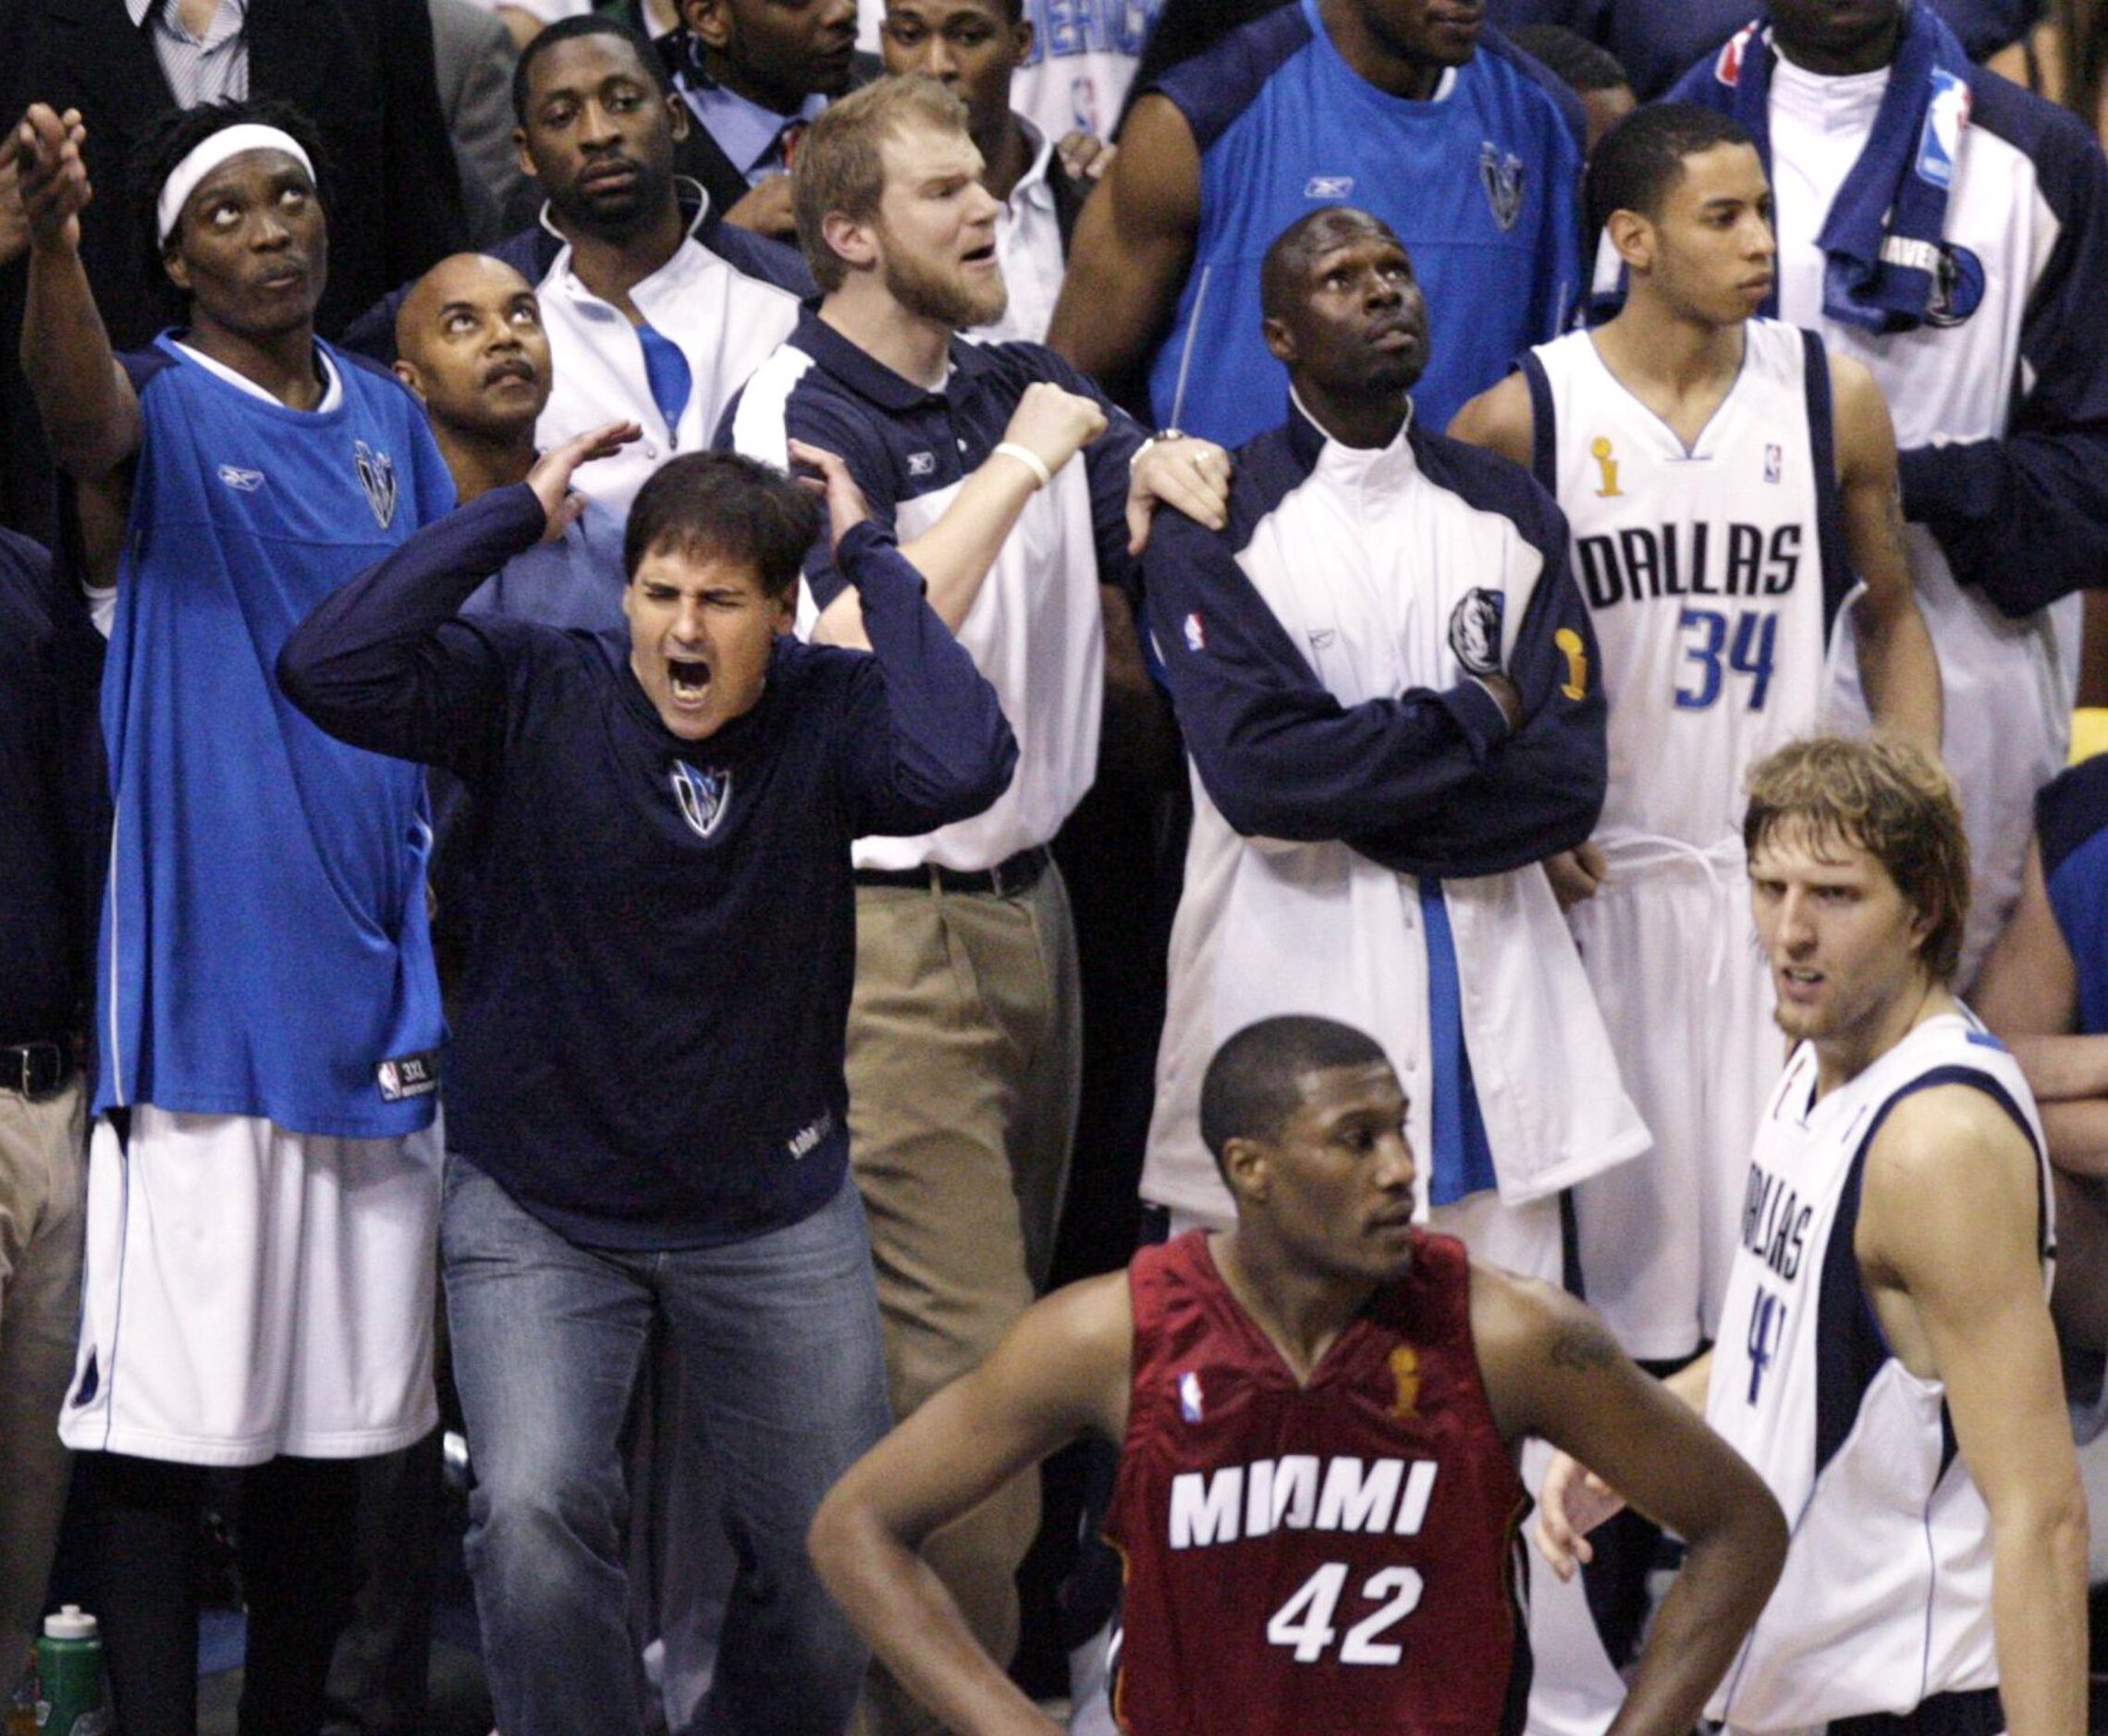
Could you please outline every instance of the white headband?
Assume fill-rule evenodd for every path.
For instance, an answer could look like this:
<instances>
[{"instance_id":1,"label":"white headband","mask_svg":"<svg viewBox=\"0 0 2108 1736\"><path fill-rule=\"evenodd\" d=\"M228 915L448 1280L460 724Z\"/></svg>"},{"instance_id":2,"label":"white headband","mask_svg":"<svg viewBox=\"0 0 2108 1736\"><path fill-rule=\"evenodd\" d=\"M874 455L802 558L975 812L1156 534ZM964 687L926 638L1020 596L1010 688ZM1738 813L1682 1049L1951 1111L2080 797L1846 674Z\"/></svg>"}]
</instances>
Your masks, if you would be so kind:
<instances>
[{"instance_id":1,"label":"white headband","mask_svg":"<svg viewBox=\"0 0 2108 1736\"><path fill-rule=\"evenodd\" d=\"M187 200L203 179L231 157L254 150L277 150L296 159L313 180L315 172L307 153L296 140L280 128L258 123L239 123L213 133L192 149L169 174L158 193L156 210L157 238L164 245L175 230Z\"/></svg>"}]
</instances>

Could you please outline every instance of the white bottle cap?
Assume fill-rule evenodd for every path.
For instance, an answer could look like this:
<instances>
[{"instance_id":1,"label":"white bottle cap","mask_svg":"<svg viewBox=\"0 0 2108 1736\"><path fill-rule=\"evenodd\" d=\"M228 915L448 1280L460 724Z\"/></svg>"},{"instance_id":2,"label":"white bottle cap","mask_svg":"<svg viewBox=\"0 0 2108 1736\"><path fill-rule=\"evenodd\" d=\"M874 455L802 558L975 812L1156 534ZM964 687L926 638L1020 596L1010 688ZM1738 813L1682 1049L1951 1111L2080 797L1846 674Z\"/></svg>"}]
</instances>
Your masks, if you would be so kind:
<instances>
[{"instance_id":1,"label":"white bottle cap","mask_svg":"<svg viewBox=\"0 0 2108 1736\"><path fill-rule=\"evenodd\" d=\"M43 1628L45 1637L56 1640L90 1640L97 1637L98 1628L96 1618L81 1611L78 1605L63 1605L60 1612L44 1617Z\"/></svg>"}]
</instances>

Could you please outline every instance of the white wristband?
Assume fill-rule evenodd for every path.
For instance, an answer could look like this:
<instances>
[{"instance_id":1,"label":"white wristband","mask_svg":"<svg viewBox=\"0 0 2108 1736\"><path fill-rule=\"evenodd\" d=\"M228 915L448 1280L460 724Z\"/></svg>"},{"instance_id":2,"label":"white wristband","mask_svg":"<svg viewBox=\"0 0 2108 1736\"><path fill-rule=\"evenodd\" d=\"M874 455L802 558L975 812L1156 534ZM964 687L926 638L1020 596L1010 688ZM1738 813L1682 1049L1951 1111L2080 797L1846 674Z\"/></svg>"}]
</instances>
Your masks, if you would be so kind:
<instances>
[{"instance_id":1,"label":"white wristband","mask_svg":"<svg viewBox=\"0 0 2108 1736\"><path fill-rule=\"evenodd\" d=\"M1045 462L1037 454L1021 444L1005 440L995 446L992 454L1008 456L1024 465L1036 478L1037 486L1043 488L1051 484L1053 474Z\"/></svg>"}]
</instances>

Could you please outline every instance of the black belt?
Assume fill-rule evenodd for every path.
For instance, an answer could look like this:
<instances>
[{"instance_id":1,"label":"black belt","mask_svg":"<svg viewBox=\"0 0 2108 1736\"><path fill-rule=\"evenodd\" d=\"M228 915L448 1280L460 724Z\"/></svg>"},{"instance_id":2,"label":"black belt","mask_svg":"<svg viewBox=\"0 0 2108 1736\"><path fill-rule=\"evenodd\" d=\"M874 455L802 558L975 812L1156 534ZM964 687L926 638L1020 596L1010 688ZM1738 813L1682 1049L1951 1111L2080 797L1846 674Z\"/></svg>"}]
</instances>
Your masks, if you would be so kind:
<instances>
[{"instance_id":1,"label":"black belt","mask_svg":"<svg viewBox=\"0 0 2108 1736\"><path fill-rule=\"evenodd\" d=\"M30 1097L44 1096L57 1090L72 1077L75 1066L70 1045L48 1041L0 1046L0 1089Z\"/></svg>"},{"instance_id":2,"label":"black belt","mask_svg":"<svg viewBox=\"0 0 2108 1736\"><path fill-rule=\"evenodd\" d=\"M1036 885L1052 861L1046 846L1035 846L1017 852L988 870L968 871L956 870L932 863L907 870L858 869L853 877L857 886L902 887L960 893L993 894L999 897L1020 896Z\"/></svg>"},{"instance_id":3,"label":"black belt","mask_svg":"<svg viewBox=\"0 0 2108 1736\"><path fill-rule=\"evenodd\" d=\"M1943 1693L1921 1702L1913 1712L1901 1715L1873 1714L1828 1723L1828 1736L1994 1736L2005 1729L2005 1718L1997 1689Z\"/></svg>"}]
</instances>

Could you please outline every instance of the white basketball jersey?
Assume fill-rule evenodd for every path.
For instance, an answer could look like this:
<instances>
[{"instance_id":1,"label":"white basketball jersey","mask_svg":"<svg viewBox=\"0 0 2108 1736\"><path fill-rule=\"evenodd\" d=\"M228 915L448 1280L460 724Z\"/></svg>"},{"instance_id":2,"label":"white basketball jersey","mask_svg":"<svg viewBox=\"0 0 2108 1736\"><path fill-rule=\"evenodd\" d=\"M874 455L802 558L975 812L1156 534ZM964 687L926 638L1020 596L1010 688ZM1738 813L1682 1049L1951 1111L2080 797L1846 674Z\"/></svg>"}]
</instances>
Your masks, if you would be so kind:
<instances>
[{"instance_id":1,"label":"white basketball jersey","mask_svg":"<svg viewBox=\"0 0 2108 1736\"><path fill-rule=\"evenodd\" d=\"M1930 1019L1849 1082L1813 1102L1818 1057L1805 1043L1793 1054L1756 1137L1709 1390L1707 1422L1762 1475L1793 1526L1788 1556L1778 1586L1710 1705L1708 1716L1753 1731L1800 1728L1866 1714L1907 1712L1934 1694L1992 1688L1998 1681L1992 1618L1992 1536L1986 1506L1954 1446L1942 1382L1918 1378L1888 1351L1865 1290L1854 1247L1865 1155L1891 1107L1918 1089L1960 1082L1986 1092L2024 1128L2036 1151L2041 1179L2041 1248L2046 1289L2053 1264L2053 1225L2044 1142L2031 1096L2014 1057L1966 1011Z\"/></svg>"},{"instance_id":2,"label":"white basketball jersey","mask_svg":"<svg viewBox=\"0 0 2108 1736\"><path fill-rule=\"evenodd\" d=\"M1691 447L1609 371L1588 333L1575 333L1534 349L1523 363L1535 408L1538 477L1570 520L1575 573L1592 609L1609 704L1610 777L1601 831L1672 837L1702 849L1739 833L1746 767L1818 721L1829 617L1845 587L1831 434L1828 368L1820 339L1775 321L1748 320L1741 373Z\"/></svg>"}]
</instances>

